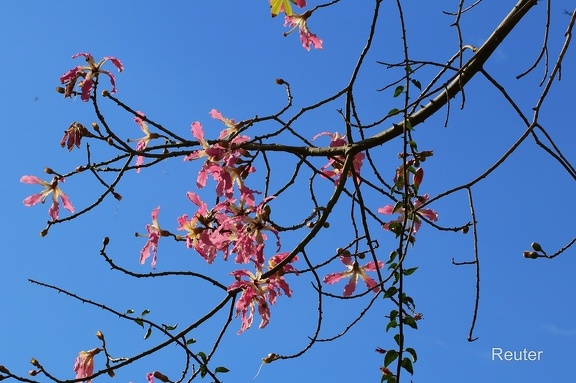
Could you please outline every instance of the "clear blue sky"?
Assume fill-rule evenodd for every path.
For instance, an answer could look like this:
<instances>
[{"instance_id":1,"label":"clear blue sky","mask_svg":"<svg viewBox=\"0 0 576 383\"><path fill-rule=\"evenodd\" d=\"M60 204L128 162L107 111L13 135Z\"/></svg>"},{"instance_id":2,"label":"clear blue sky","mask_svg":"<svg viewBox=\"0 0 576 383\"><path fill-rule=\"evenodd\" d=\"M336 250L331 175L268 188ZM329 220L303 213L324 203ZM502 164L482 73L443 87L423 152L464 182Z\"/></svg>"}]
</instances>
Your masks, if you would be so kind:
<instances>
[{"instance_id":1,"label":"clear blue sky","mask_svg":"<svg viewBox=\"0 0 576 383\"><path fill-rule=\"evenodd\" d=\"M304 51L295 33L283 38L282 18L271 19L265 2L142 2L3 2L0 6L0 68L3 75L3 100L0 115L4 148L0 157L4 206L2 266L0 273L0 364L21 375L33 367L27 362L33 356L57 377L73 378L72 364L78 351L100 346L93 333L102 330L115 357L127 356L161 341L159 335L142 342L144 331L90 306L28 283L28 277L59 286L117 309L151 310L150 319L183 327L220 299L207 284L184 279L134 280L110 270L98 253L103 236L111 236L110 254L120 265L144 273L151 269L137 263L143 240L134 238L134 231L143 232L153 208L159 205L161 223L176 228L176 217L189 207L184 193L194 188L196 171L173 160L128 176L119 191L125 199L107 201L95 211L71 223L55 226L45 239L37 235L46 222L48 206L23 207L22 200L39 189L17 182L25 173L42 177L45 166L65 171L85 162L83 150L68 153L58 146L62 133L73 120L88 124L94 120L90 104L66 100L54 91L60 75L79 63L69 58L77 52L90 52L97 58L114 55L123 61L126 70L116 76L119 98L169 128L188 135L190 122L200 120L214 138L222 126L207 115L213 107L238 120L274 112L284 105L285 93L273 80L280 76L291 83L296 109L325 97L344 86L366 39L372 6L360 10L357 2L347 1L313 15L309 28L324 40L324 50ZM479 224L482 291L474 343L466 342L474 301L474 268L452 266L451 259L466 261L472 258L472 235L440 233L425 225L421 230L409 264L421 267L406 283L419 311L425 315L417 332L409 331L405 341L419 352L413 382L569 382L576 346L574 249L552 261L522 259L522 254L533 240L554 251L573 238L574 183L554 161L528 140L491 178L473 189ZM460 98L452 101L449 128L443 128L444 114L416 128L419 148L435 150L427 164L423 187L432 196L475 177L497 160L525 129L498 93L479 77L469 84L465 111L459 111ZM280 361L263 368L256 382L379 381L380 356L372 349L392 347L383 316L391 307L377 307L340 342L318 345L298 360ZM250 382L268 352L287 354L300 350L313 330L314 299L306 279L293 281L294 298L280 297L266 329L253 328L238 337L235 332L241 323L236 318L216 359L231 370L226 382ZM486 65L487 71L507 85L527 115L538 98L542 67L518 82L512 78L530 66L538 54L544 31L545 4L540 2ZM398 74L374 63L378 60L392 62L403 59L395 9L391 2L385 2L377 45L356 90L367 121L398 105L389 93L374 94L374 90L394 80ZM405 8L412 58L443 62L455 52L457 41L451 18L430 3ZM570 160L574 160L575 126L573 117L576 55L570 49L564 63L561 82L556 84L543 110L541 121ZM210 272L229 284L232 266L218 261L211 270L193 253L166 241L160 245L158 270L189 269ZM463 19L464 43L479 46L513 5L489 2ZM144 382L146 372L157 370L176 378L184 361L178 351L171 349L119 371L116 381ZM344 131L334 104L303 119L297 130L309 139L323 131ZM459 194L434 204L442 225L457 226L469 221L466 194ZM93 179L78 177L63 186L78 210L90 203L99 191ZM327 306L325 336L337 334L361 305ZM544 351L540 362L491 361L491 348ZM140 138L141 132L129 116L111 105L104 105L104 112L126 138ZM562 3L553 9L550 46L551 58L558 52L569 17L563 14ZM330 255L345 225L332 221L331 229L314 244L319 257ZM383 151L382 172L392 178L400 143L392 143ZM208 350L213 335L223 319L200 329L196 351ZM299 201L293 200L277 207L274 214L285 214L287 223ZM383 255L395 246L392 234L382 232ZM288 250L294 239L286 238L283 250ZM342 282L328 291L340 293ZM390 202L373 202L376 208ZM431 73L422 74L423 84Z\"/></svg>"}]
</instances>

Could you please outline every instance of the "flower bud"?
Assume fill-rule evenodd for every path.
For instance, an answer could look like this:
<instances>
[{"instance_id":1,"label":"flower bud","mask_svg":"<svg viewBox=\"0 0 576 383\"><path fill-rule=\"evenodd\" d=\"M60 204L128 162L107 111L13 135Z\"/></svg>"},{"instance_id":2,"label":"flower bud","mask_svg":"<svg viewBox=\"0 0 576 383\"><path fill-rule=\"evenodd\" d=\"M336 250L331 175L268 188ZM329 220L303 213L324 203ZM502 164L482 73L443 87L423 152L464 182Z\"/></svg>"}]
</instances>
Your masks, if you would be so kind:
<instances>
[{"instance_id":1,"label":"flower bud","mask_svg":"<svg viewBox=\"0 0 576 383\"><path fill-rule=\"evenodd\" d=\"M542 250L542 248L540 244L536 242L533 242L531 245L532 249L537 252L541 252Z\"/></svg>"},{"instance_id":2,"label":"flower bud","mask_svg":"<svg viewBox=\"0 0 576 383\"><path fill-rule=\"evenodd\" d=\"M113 139L110 137L107 138L107 142L109 145L113 145Z\"/></svg>"},{"instance_id":3,"label":"flower bud","mask_svg":"<svg viewBox=\"0 0 576 383\"><path fill-rule=\"evenodd\" d=\"M30 361L31 364L35 367L40 368L41 366L38 361L34 358L33 357Z\"/></svg>"},{"instance_id":4,"label":"flower bud","mask_svg":"<svg viewBox=\"0 0 576 383\"><path fill-rule=\"evenodd\" d=\"M5 366L1 365L0 366L0 372L8 374L9 372L9 371Z\"/></svg>"},{"instance_id":5,"label":"flower bud","mask_svg":"<svg viewBox=\"0 0 576 383\"><path fill-rule=\"evenodd\" d=\"M102 96L107 97L110 95L109 91L107 90L103 90L102 92Z\"/></svg>"},{"instance_id":6,"label":"flower bud","mask_svg":"<svg viewBox=\"0 0 576 383\"><path fill-rule=\"evenodd\" d=\"M58 93L63 94L65 93L65 88L61 87L56 87L55 89Z\"/></svg>"},{"instance_id":7,"label":"flower bud","mask_svg":"<svg viewBox=\"0 0 576 383\"><path fill-rule=\"evenodd\" d=\"M276 84L281 85L282 85L286 84L285 80L284 80L280 78L276 78L275 80Z\"/></svg>"},{"instance_id":8,"label":"flower bud","mask_svg":"<svg viewBox=\"0 0 576 383\"><path fill-rule=\"evenodd\" d=\"M311 221L310 221L306 223L306 227L309 229L311 229L315 226L315 222Z\"/></svg>"},{"instance_id":9,"label":"flower bud","mask_svg":"<svg viewBox=\"0 0 576 383\"><path fill-rule=\"evenodd\" d=\"M170 379L168 377L161 373L157 371L156 370L153 374L153 376L163 382L170 382Z\"/></svg>"},{"instance_id":10,"label":"flower bud","mask_svg":"<svg viewBox=\"0 0 576 383\"><path fill-rule=\"evenodd\" d=\"M29 370L28 373L30 376L36 376L39 372L40 374L40 370Z\"/></svg>"},{"instance_id":11,"label":"flower bud","mask_svg":"<svg viewBox=\"0 0 576 383\"><path fill-rule=\"evenodd\" d=\"M92 122L91 127L92 125L92 127L96 132L100 132L100 130L99 126L96 122Z\"/></svg>"},{"instance_id":12,"label":"flower bud","mask_svg":"<svg viewBox=\"0 0 576 383\"><path fill-rule=\"evenodd\" d=\"M274 353L269 353L266 357L262 359L262 361L265 365L266 364L270 363L280 358L280 356Z\"/></svg>"},{"instance_id":13,"label":"flower bud","mask_svg":"<svg viewBox=\"0 0 576 383\"><path fill-rule=\"evenodd\" d=\"M104 237L103 241L103 245L106 246L109 244L109 237Z\"/></svg>"},{"instance_id":14,"label":"flower bud","mask_svg":"<svg viewBox=\"0 0 576 383\"><path fill-rule=\"evenodd\" d=\"M45 237L48 233L48 229L44 229L40 232L40 236L42 237Z\"/></svg>"},{"instance_id":15,"label":"flower bud","mask_svg":"<svg viewBox=\"0 0 576 383\"><path fill-rule=\"evenodd\" d=\"M534 259L538 258L538 254L536 252L532 251L524 251L523 254L524 258L530 259Z\"/></svg>"},{"instance_id":16,"label":"flower bud","mask_svg":"<svg viewBox=\"0 0 576 383\"><path fill-rule=\"evenodd\" d=\"M327 221L323 223L323 227L325 228L329 228L330 227L330 223Z\"/></svg>"},{"instance_id":17,"label":"flower bud","mask_svg":"<svg viewBox=\"0 0 576 383\"><path fill-rule=\"evenodd\" d=\"M101 331L97 331L95 335L96 335L96 336L99 340L104 341L104 336L102 332ZM106 236L104 241L106 242L107 238Z\"/></svg>"},{"instance_id":18,"label":"flower bud","mask_svg":"<svg viewBox=\"0 0 576 383\"><path fill-rule=\"evenodd\" d=\"M463 234L467 234L469 231L469 226L463 226L461 230Z\"/></svg>"},{"instance_id":19,"label":"flower bud","mask_svg":"<svg viewBox=\"0 0 576 383\"><path fill-rule=\"evenodd\" d=\"M111 192L115 199L118 199L116 200L120 201L122 200L122 196L118 193L112 190Z\"/></svg>"},{"instance_id":20,"label":"flower bud","mask_svg":"<svg viewBox=\"0 0 576 383\"><path fill-rule=\"evenodd\" d=\"M48 174L54 174L54 172L51 168L47 167L44 170L45 173Z\"/></svg>"}]
</instances>

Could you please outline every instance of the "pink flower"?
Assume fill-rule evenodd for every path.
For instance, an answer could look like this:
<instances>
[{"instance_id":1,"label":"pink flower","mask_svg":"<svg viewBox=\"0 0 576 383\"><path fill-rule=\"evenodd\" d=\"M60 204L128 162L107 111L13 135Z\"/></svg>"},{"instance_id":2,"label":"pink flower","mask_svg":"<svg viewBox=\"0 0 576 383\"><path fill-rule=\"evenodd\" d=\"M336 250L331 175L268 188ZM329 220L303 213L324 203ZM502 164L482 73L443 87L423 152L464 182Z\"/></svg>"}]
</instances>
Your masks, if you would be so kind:
<instances>
[{"instance_id":1,"label":"pink flower","mask_svg":"<svg viewBox=\"0 0 576 383\"><path fill-rule=\"evenodd\" d=\"M51 182L43 181L34 176L23 176L19 181L28 184L40 184L45 188L41 193L35 194L25 198L23 202L25 206L29 207L35 205L39 202L44 203L48 196L48 195L52 193L52 204L49 210L49 216L54 220L58 220L59 206L58 196L62 199L63 206L72 213L74 212L74 208L71 203L66 194L65 195L58 186L58 182L64 182L64 178L54 177Z\"/></svg>"},{"instance_id":2,"label":"pink flower","mask_svg":"<svg viewBox=\"0 0 576 383\"><path fill-rule=\"evenodd\" d=\"M157 261L157 248L159 240L162 235L162 231L159 226L158 221L159 206L153 210L151 214L152 220L152 224L145 225L148 232L148 240L145 245L142 249L140 255L140 264L144 264L146 260L150 257L150 250L154 254L151 263L151 267L154 269Z\"/></svg>"},{"instance_id":3,"label":"pink flower","mask_svg":"<svg viewBox=\"0 0 576 383\"><path fill-rule=\"evenodd\" d=\"M421 225L420 215L432 221L438 221L438 215L433 209L422 209L421 207L429 198L428 194L424 194L426 195L417 197L408 215L408 227L412 227L412 233L415 234L419 229ZM394 231L397 235L405 220L405 210L403 207L399 206L395 208L391 205L387 205L378 209L378 213L385 214L392 214L396 213L399 214L398 218L387 223L382 227L386 230Z\"/></svg>"},{"instance_id":4,"label":"pink flower","mask_svg":"<svg viewBox=\"0 0 576 383\"><path fill-rule=\"evenodd\" d=\"M66 146L69 152L73 149L74 145L79 148L81 141L82 137L92 137L92 134L81 124L77 122L73 122L70 126L64 133L64 135L60 143L61 147L65 147Z\"/></svg>"},{"instance_id":5,"label":"pink flower","mask_svg":"<svg viewBox=\"0 0 576 383\"><path fill-rule=\"evenodd\" d=\"M146 148L150 140L160 137L157 133L150 133L147 125L143 118L145 118L145 114L141 111L137 111L137 116L134 117L134 121L138 124L143 132L144 132L145 136L139 139L136 147L136 151L141 152ZM144 156L138 156L136 162L137 170L136 170L138 174L140 171L139 165L140 167L144 161ZM128 140L131 141L136 141L134 140Z\"/></svg>"},{"instance_id":6,"label":"pink flower","mask_svg":"<svg viewBox=\"0 0 576 383\"><path fill-rule=\"evenodd\" d=\"M93 57L88 53L79 53L72 56L73 59L78 57L83 56L88 64L87 66L78 66L68 71L60 77L60 82L65 85L64 97L71 97L78 78L83 78L81 85L82 91L81 97L82 101L88 101L90 97L90 92L92 88L94 80L101 73L106 74L110 79L111 84L113 88L111 93L116 93L115 80L113 74L109 71L100 69L101 67L106 61L110 61L117 68L120 73L123 69L122 62L114 57L104 57L100 62L96 63Z\"/></svg>"},{"instance_id":7,"label":"pink flower","mask_svg":"<svg viewBox=\"0 0 576 383\"><path fill-rule=\"evenodd\" d=\"M322 174L325 177L334 179L335 183L337 183L341 176L345 158L342 156L337 156L333 157L329 157L329 162L321 168ZM338 147L345 146L348 144L345 136L340 135L338 132L333 133L327 132L322 132L311 138L314 142L318 137L326 135L331 137L330 147ZM365 157L365 153L358 153L354 156L353 163L354 172L358 177ZM354 174L350 171L347 176ZM359 177L356 181L360 182Z\"/></svg>"},{"instance_id":8,"label":"pink flower","mask_svg":"<svg viewBox=\"0 0 576 383\"><path fill-rule=\"evenodd\" d=\"M309 51L311 46L317 49L322 49L322 45L323 41L314 34L309 31L307 24L307 19L312 15L312 11L307 11L301 15L295 14L285 16L285 21L284 26L292 27L292 29L284 33L285 37L298 27L302 44L305 49Z\"/></svg>"},{"instance_id":9,"label":"pink flower","mask_svg":"<svg viewBox=\"0 0 576 383\"><path fill-rule=\"evenodd\" d=\"M339 256L341 262L346 266L348 270L342 272L332 273L327 275L323 278L324 283L331 284L335 283L341 280L341 279L350 277L350 282L344 287L344 296L351 296L355 289L359 277L363 280L368 288L376 293L380 291L377 282L366 274L366 271L377 271L376 264L372 261L363 266L359 266L356 259L352 262L351 256ZM383 261L378 261L378 268L382 268L384 265Z\"/></svg>"},{"instance_id":10,"label":"pink flower","mask_svg":"<svg viewBox=\"0 0 576 383\"><path fill-rule=\"evenodd\" d=\"M273 18L279 14L277 13L284 12L288 16L292 16L292 8L290 2L295 3L298 7L302 8L302 7L306 6L306 0L271 0L269 1L271 8L271 13Z\"/></svg>"},{"instance_id":11,"label":"pink flower","mask_svg":"<svg viewBox=\"0 0 576 383\"><path fill-rule=\"evenodd\" d=\"M73 368L76 373L76 379L83 379L93 375L94 369L94 356L103 350L100 348L96 348L88 351L80 351L76 359L75 363ZM86 383L90 383L92 381L87 379Z\"/></svg>"},{"instance_id":12,"label":"pink flower","mask_svg":"<svg viewBox=\"0 0 576 383\"><path fill-rule=\"evenodd\" d=\"M241 315L242 326L238 333L239 334L251 327L253 320L256 306L261 320L259 328L265 328L270 320L270 309L269 304L274 305L278 296L283 292L286 296L291 297L292 293L288 285L283 276L278 273L264 280L260 279L261 271L256 272L256 276L247 270L236 270L231 273L237 280L228 287L228 291L232 291L238 289L242 289L242 293L236 304L236 316ZM279 262L286 257L289 253L282 253L272 258ZM297 256L290 261L292 262L297 261ZM284 270L289 270L291 266L285 267ZM245 276L249 280L242 280Z\"/></svg>"}]
</instances>

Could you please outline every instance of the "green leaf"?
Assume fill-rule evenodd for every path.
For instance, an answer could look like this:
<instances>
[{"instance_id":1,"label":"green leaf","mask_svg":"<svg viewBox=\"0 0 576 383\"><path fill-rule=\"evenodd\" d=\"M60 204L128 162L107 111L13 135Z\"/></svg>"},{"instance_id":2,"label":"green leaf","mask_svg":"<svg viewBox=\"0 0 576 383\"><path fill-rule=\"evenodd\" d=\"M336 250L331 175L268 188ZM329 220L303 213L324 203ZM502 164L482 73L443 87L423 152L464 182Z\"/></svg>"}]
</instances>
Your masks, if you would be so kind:
<instances>
[{"instance_id":1,"label":"green leaf","mask_svg":"<svg viewBox=\"0 0 576 383\"><path fill-rule=\"evenodd\" d=\"M407 347L405 351L411 354L413 361L414 364L417 360L417 355L415 349L409 347L408 349Z\"/></svg>"},{"instance_id":2,"label":"green leaf","mask_svg":"<svg viewBox=\"0 0 576 383\"><path fill-rule=\"evenodd\" d=\"M403 93L404 89L404 87L402 86L397 86L395 89L393 96L393 97L397 97L401 94Z\"/></svg>"},{"instance_id":3,"label":"green leaf","mask_svg":"<svg viewBox=\"0 0 576 383\"><path fill-rule=\"evenodd\" d=\"M391 116L396 115L400 113L400 110L396 108L391 109L388 113L388 116Z\"/></svg>"},{"instance_id":4,"label":"green leaf","mask_svg":"<svg viewBox=\"0 0 576 383\"><path fill-rule=\"evenodd\" d=\"M398 345L400 346L400 340L403 340L403 336L402 336L399 334L395 334L394 337L395 340Z\"/></svg>"},{"instance_id":5,"label":"green leaf","mask_svg":"<svg viewBox=\"0 0 576 383\"><path fill-rule=\"evenodd\" d=\"M136 320L135 318L135 322L141 326L143 328L144 328L144 324L142 319L141 318L137 318Z\"/></svg>"},{"instance_id":6,"label":"green leaf","mask_svg":"<svg viewBox=\"0 0 576 383\"><path fill-rule=\"evenodd\" d=\"M414 318L408 316L403 318L403 322L407 325L414 329L417 329L417 324Z\"/></svg>"},{"instance_id":7,"label":"green leaf","mask_svg":"<svg viewBox=\"0 0 576 383\"><path fill-rule=\"evenodd\" d=\"M148 339L150 336L152 332L152 327L149 327L145 334L144 339Z\"/></svg>"},{"instance_id":8,"label":"green leaf","mask_svg":"<svg viewBox=\"0 0 576 383\"><path fill-rule=\"evenodd\" d=\"M188 345L196 343L196 339L193 338L188 340L186 342L187 346Z\"/></svg>"},{"instance_id":9,"label":"green leaf","mask_svg":"<svg viewBox=\"0 0 576 383\"><path fill-rule=\"evenodd\" d=\"M389 350L386 354L384 360L384 366L386 367L390 365L398 356L398 352L394 350Z\"/></svg>"},{"instance_id":10,"label":"green leaf","mask_svg":"<svg viewBox=\"0 0 576 383\"><path fill-rule=\"evenodd\" d=\"M143 317L151 312L149 311L151 310L146 309L142 312L141 316Z\"/></svg>"},{"instance_id":11,"label":"green leaf","mask_svg":"<svg viewBox=\"0 0 576 383\"><path fill-rule=\"evenodd\" d=\"M134 312L134 310L132 309L128 309L125 313L126 315L133 314Z\"/></svg>"},{"instance_id":12,"label":"green leaf","mask_svg":"<svg viewBox=\"0 0 576 383\"><path fill-rule=\"evenodd\" d=\"M396 294L398 290L397 289L396 287L392 286L391 287L387 289L384 295L384 298L388 298Z\"/></svg>"},{"instance_id":13,"label":"green leaf","mask_svg":"<svg viewBox=\"0 0 576 383\"><path fill-rule=\"evenodd\" d=\"M164 324L162 325L166 331L171 331L176 329L178 325L179 324L172 325L174 326L170 326L168 325Z\"/></svg>"},{"instance_id":14,"label":"green leaf","mask_svg":"<svg viewBox=\"0 0 576 383\"><path fill-rule=\"evenodd\" d=\"M207 361L207 357L205 353L201 351L199 353L198 351L198 356L200 356L200 357L203 361L205 364Z\"/></svg>"},{"instance_id":15,"label":"green leaf","mask_svg":"<svg viewBox=\"0 0 576 383\"><path fill-rule=\"evenodd\" d=\"M403 274L406 276L413 274L418 268L419 267L415 267L413 268L407 269L403 271Z\"/></svg>"},{"instance_id":16,"label":"green leaf","mask_svg":"<svg viewBox=\"0 0 576 383\"><path fill-rule=\"evenodd\" d=\"M208 371L206 365L202 364L199 367L201 377L204 378L204 377L207 373Z\"/></svg>"},{"instance_id":17,"label":"green leaf","mask_svg":"<svg viewBox=\"0 0 576 383\"><path fill-rule=\"evenodd\" d=\"M414 79L410 79L410 80L414 86L416 86L420 91L421 89L421 84L418 80Z\"/></svg>"},{"instance_id":18,"label":"green leaf","mask_svg":"<svg viewBox=\"0 0 576 383\"><path fill-rule=\"evenodd\" d=\"M398 315L398 310L391 310L389 316L390 320L395 320Z\"/></svg>"},{"instance_id":19,"label":"green leaf","mask_svg":"<svg viewBox=\"0 0 576 383\"><path fill-rule=\"evenodd\" d=\"M413 368L412 361L407 357L405 357L401 362L401 366L412 375L413 375Z\"/></svg>"},{"instance_id":20,"label":"green leaf","mask_svg":"<svg viewBox=\"0 0 576 383\"><path fill-rule=\"evenodd\" d=\"M215 369L215 373L226 373L230 371L225 367L218 367Z\"/></svg>"},{"instance_id":21,"label":"green leaf","mask_svg":"<svg viewBox=\"0 0 576 383\"><path fill-rule=\"evenodd\" d=\"M386 332L388 332L390 328L396 328L398 324L397 323L395 320L391 320L393 321L390 321L386 327Z\"/></svg>"}]
</instances>

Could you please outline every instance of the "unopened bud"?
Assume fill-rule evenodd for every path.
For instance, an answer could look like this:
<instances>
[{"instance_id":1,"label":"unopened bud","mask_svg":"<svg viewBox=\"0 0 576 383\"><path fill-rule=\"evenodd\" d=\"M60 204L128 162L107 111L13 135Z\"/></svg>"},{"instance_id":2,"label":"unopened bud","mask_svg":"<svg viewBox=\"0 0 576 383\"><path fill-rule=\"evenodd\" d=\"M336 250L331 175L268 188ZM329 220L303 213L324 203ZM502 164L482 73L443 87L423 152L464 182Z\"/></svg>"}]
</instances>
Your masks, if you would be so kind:
<instances>
[{"instance_id":1,"label":"unopened bud","mask_svg":"<svg viewBox=\"0 0 576 383\"><path fill-rule=\"evenodd\" d=\"M153 374L153 376L163 382L170 382L170 379L168 377L161 373L157 371L156 370Z\"/></svg>"},{"instance_id":2,"label":"unopened bud","mask_svg":"<svg viewBox=\"0 0 576 383\"><path fill-rule=\"evenodd\" d=\"M54 174L54 172L51 168L47 167L44 170L45 173L48 174Z\"/></svg>"},{"instance_id":3,"label":"unopened bud","mask_svg":"<svg viewBox=\"0 0 576 383\"><path fill-rule=\"evenodd\" d=\"M469 226L463 226L461 230L463 234L467 234L469 231Z\"/></svg>"},{"instance_id":4,"label":"unopened bud","mask_svg":"<svg viewBox=\"0 0 576 383\"><path fill-rule=\"evenodd\" d=\"M48 229L44 229L39 233L41 237L45 237L48 233Z\"/></svg>"},{"instance_id":5,"label":"unopened bud","mask_svg":"<svg viewBox=\"0 0 576 383\"><path fill-rule=\"evenodd\" d=\"M113 370L111 369L110 368L107 372L108 375L112 378L116 377L115 376L115 374Z\"/></svg>"},{"instance_id":6,"label":"unopened bud","mask_svg":"<svg viewBox=\"0 0 576 383\"><path fill-rule=\"evenodd\" d=\"M315 222L311 221L310 221L306 223L306 227L310 229L314 227L315 226Z\"/></svg>"},{"instance_id":7,"label":"unopened bud","mask_svg":"<svg viewBox=\"0 0 576 383\"><path fill-rule=\"evenodd\" d=\"M8 374L9 372L9 371L5 366L1 365L0 366L0 372Z\"/></svg>"},{"instance_id":8,"label":"unopened bud","mask_svg":"<svg viewBox=\"0 0 576 383\"><path fill-rule=\"evenodd\" d=\"M272 362L280 358L280 356L274 353L270 353L264 358L262 358L262 362L265 364L271 363Z\"/></svg>"},{"instance_id":9,"label":"unopened bud","mask_svg":"<svg viewBox=\"0 0 576 383\"><path fill-rule=\"evenodd\" d=\"M542 248L540 244L536 242L533 242L531 245L532 249L536 251L537 252L541 252L542 250Z\"/></svg>"},{"instance_id":10,"label":"unopened bud","mask_svg":"<svg viewBox=\"0 0 576 383\"><path fill-rule=\"evenodd\" d=\"M538 258L538 254L536 252L532 251L524 251L523 254L524 258L530 259L534 259Z\"/></svg>"},{"instance_id":11,"label":"unopened bud","mask_svg":"<svg viewBox=\"0 0 576 383\"><path fill-rule=\"evenodd\" d=\"M276 78L275 80L276 84L281 85L287 84L286 83L286 81L280 78Z\"/></svg>"},{"instance_id":12,"label":"unopened bud","mask_svg":"<svg viewBox=\"0 0 576 383\"><path fill-rule=\"evenodd\" d=\"M92 125L92 127L96 132L100 132L100 130L99 126L96 122L92 122L91 127Z\"/></svg>"},{"instance_id":13,"label":"unopened bud","mask_svg":"<svg viewBox=\"0 0 576 383\"><path fill-rule=\"evenodd\" d=\"M38 361L34 358L33 357L30 361L31 364L35 367L40 368L41 366Z\"/></svg>"},{"instance_id":14,"label":"unopened bud","mask_svg":"<svg viewBox=\"0 0 576 383\"><path fill-rule=\"evenodd\" d=\"M63 94L65 93L65 88L61 87L57 87L55 88L58 93Z\"/></svg>"},{"instance_id":15,"label":"unopened bud","mask_svg":"<svg viewBox=\"0 0 576 383\"><path fill-rule=\"evenodd\" d=\"M40 374L40 370L29 370L28 373L30 376L36 376L39 372Z\"/></svg>"},{"instance_id":16,"label":"unopened bud","mask_svg":"<svg viewBox=\"0 0 576 383\"><path fill-rule=\"evenodd\" d=\"M106 246L109 244L109 237L104 237L103 241L103 245Z\"/></svg>"},{"instance_id":17,"label":"unopened bud","mask_svg":"<svg viewBox=\"0 0 576 383\"><path fill-rule=\"evenodd\" d=\"M110 95L109 91L107 90L103 90L102 92L102 96L107 97Z\"/></svg>"},{"instance_id":18,"label":"unopened bud","mask_svg":"<svg viewBox=\"0 0 576 383\"><path fill-rule=\"evenodd\" d=\"M111 192L115 199L118 199L116 200L120 201L122 200L122 196L118 193L112 190Z\"/></svg>"},{"instance_id":19,"label":"unopened bud","mask_svg":"<svg viewBox=\"0 0 576 383\"><path fill-rule=\"evenodd\" d=\"M326 221L326 222L323 223L323 227L325 228L329 228L330 227L330 223Z\"/></svg>"},{"instance_id":20,"label":"unopened bud","mask_svg":"<svg viewBox=\"0 0 576 383\"><path fill-rule=\"evenodd\" d=\"M110 136L107 140L107 142L109 145L113 145L113 140Z\"/></svg>"},{"instance_id":21,"label":"unopened bud","mask_svg":"<svg viewBox=\"0 0 576 383\"><path fill-rule=\"evenodd\" d=\"M104 336L102 332L101 331L97 331L95 335L96 335L96 336L99 340L104 341ZM105 241L107 238L106 236Z\"/></svg>"}]
</instances>

